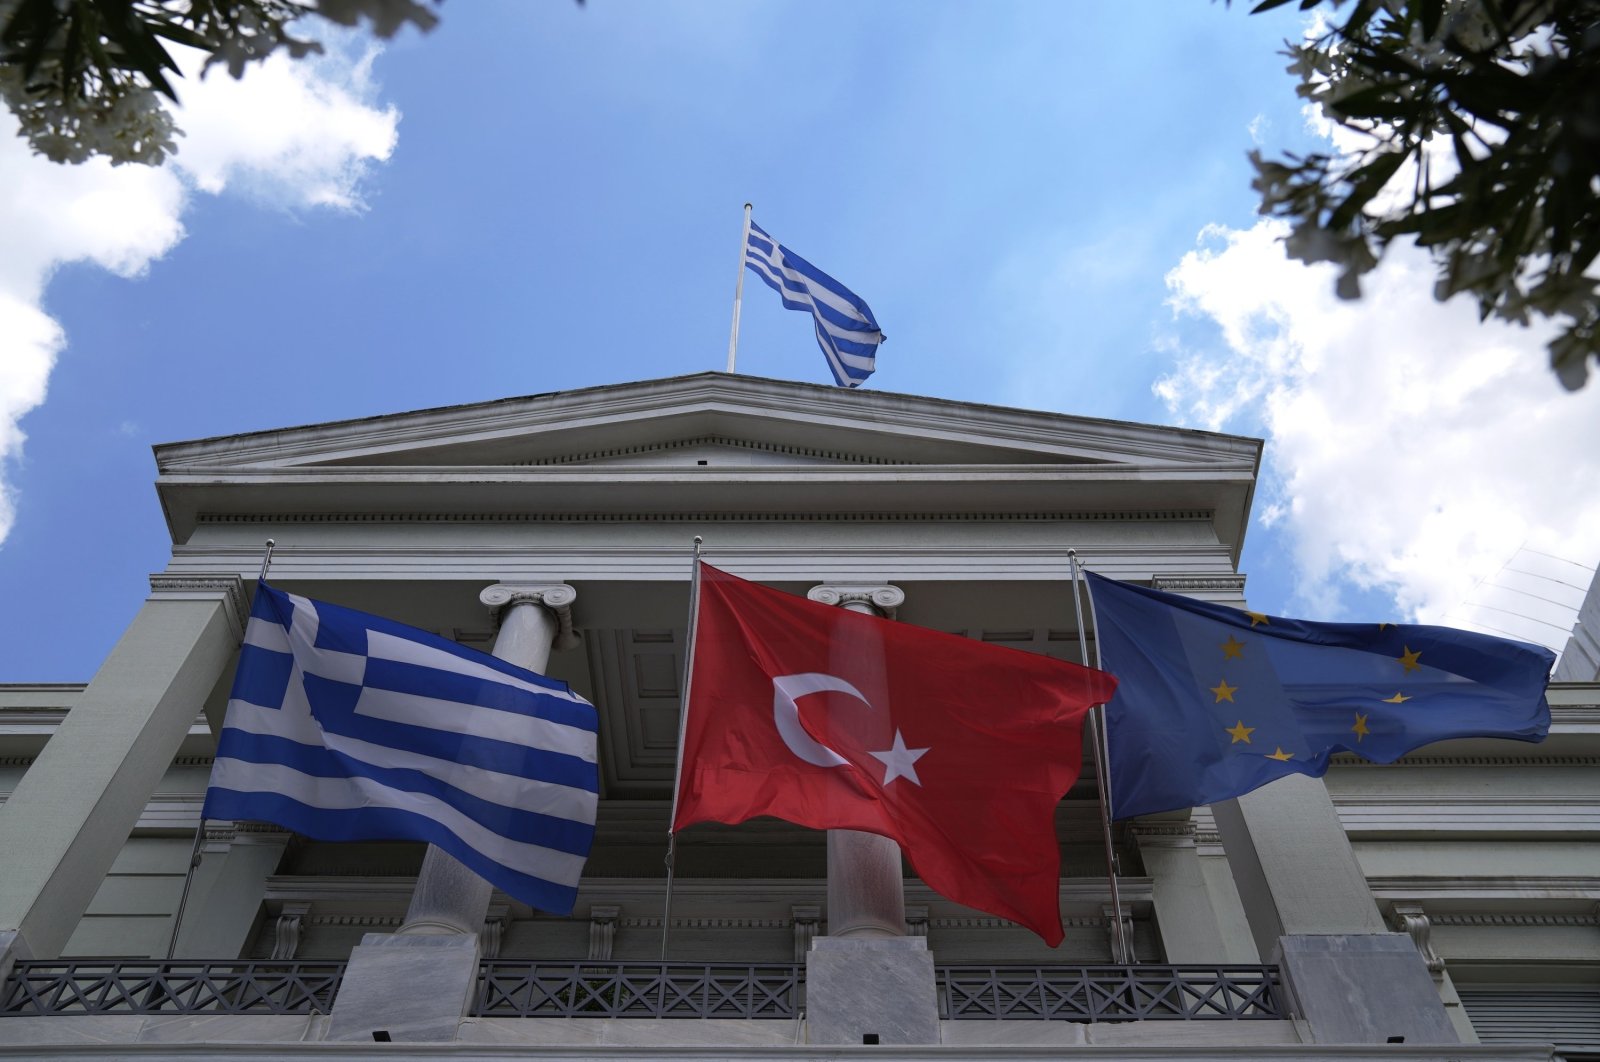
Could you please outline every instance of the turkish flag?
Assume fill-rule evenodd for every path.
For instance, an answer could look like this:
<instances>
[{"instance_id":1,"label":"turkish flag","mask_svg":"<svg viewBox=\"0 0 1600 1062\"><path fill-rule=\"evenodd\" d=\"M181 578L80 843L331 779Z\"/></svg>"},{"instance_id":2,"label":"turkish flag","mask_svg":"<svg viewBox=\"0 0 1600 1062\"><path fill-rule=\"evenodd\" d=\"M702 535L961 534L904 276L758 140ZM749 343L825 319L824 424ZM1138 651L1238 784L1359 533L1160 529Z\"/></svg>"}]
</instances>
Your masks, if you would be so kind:
<instances>
[{"instance_id":1,"label":"turkish flag","mask_svg":"<svg viewBox=\"0 0 1600 1062\"><path fill-rule=\"evenodd\" d=\"M895 839L923 881L955 902L1011 919L1035 931L1053 948L1063 939L1059 902L1060 858L1053 812L1080 772L1084 718L1090 706L1110 699L1117 680L1098 670L813 602L738 578L703 563L675 829L706 820L733 824L764 814L816 829L856 829Z\"/></svg>"}]
</instances>

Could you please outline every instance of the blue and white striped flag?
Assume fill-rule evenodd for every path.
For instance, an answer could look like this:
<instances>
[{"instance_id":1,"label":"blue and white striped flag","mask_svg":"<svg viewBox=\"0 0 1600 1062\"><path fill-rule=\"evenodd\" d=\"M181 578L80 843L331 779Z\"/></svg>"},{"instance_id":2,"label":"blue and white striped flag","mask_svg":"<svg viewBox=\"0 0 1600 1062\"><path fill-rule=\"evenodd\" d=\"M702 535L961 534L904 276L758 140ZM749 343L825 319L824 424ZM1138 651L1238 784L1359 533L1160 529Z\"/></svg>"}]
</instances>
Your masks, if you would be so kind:
<instances>
[{"instance_id":1,"label":"blue and white striped flag","mask_svg":"<svg viewBox=\"0 0 1600 1062\"><path fill-rule=\"evenodd\" d=\"M598 798L597 711L564 684L404 624L276 590L262 581L255 597L202 814L206 818L268 821L322 841L415 839L436 844L508 894L549 913L569 914L594 832Z\"/></svg>"},{"instance_id":2,"label":"blue and white striped flag","mask_svg":"<svg viewBox=\"0 0 1600 1062\"><path fill-rule=\"evenodd\" d=\"M780 244L751 221L748 228L745 259L747 267L780 294L784 307L812 313L817 339L839 386L857 387L875 371L875 350L885 338L866 303L838 282Z\"/></svg>"}]
</instances>

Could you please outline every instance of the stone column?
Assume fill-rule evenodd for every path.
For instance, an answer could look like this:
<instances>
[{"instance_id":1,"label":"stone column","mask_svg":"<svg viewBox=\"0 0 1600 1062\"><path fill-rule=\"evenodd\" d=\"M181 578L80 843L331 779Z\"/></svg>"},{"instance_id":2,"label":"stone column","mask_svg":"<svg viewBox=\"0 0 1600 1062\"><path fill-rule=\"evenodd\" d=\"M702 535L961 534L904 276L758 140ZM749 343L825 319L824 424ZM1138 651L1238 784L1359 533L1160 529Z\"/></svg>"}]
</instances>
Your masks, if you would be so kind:
<instances>
[{"instance_id":1,"label":"stone column","mask_svg":"<svg viewBox=\"0 0 1600 1062\"><path fill-rule=\"evenodd\" d=\"M429 845L404 923L395 934L368 934L353 951L329 1021L328 1040L368 1041L380 1030L396 1042L437 1042L454 1040L475 986L481 934L493 889L491 885L442 849ZM565 584L500 584L482 590L480 600L499 615L500 624L493 655L528 670L544 673L552 647L566 648L576 643L569 611L577 593Z\"/></svg>"},{"instance_id":2,"label":"stone column","mask_svg":"<svg viewBox=\"0 0 1600 1062\"><path fill-rule=\"evenodd\" d=\"M235 575L184 575L152 574L150 596L0 812L0 853L4 853L4 873L0 875L0 978L15 959L58 957L237 647L248 610L241 580Z\"/></svg>"},{"instance_id":3,"label":"stone column","mask_svg":"<svg viewBox=\"0 0 1600 1062\"><path fill-rule=\"evenodd\" d=\"M500 583L484 589L479 600L498 614L500 623L492 655L535 673L544 674L552 648L560 639L563 649L575 641L569 612L576 592L568 585L525 585ZM477 934L482 926L492 892L492 886L445 851L430 844L405 918L398 935Z\"/></svg>"},{"instance_id":4,"label":"stone column","mask_svg":"<svg viewBox=\"0 0 1600 1062\"><path fill-rule=\"evenodd\" d=\"M846 830L829 830L827 838L828 867L827 890L828 937L885 938L905 935L904 889L900 849L894 841L875 834ZM822 586L814 587L807 595L812 600L868 615L892 618L893 612L904 600L904 592L894 586Z\"/></svg>"},{"instance_id":5,"label":"stone column","mask_svg":"<svg viewBox=\"0 0 1600 1062\"><path fill-rule=\"evenodd\" d=\"M828 831L827 935L814 937L806 957L807 1041L813 1044L938 1044L939 1028L933 962L924 937L907 935L900 849L893 841L874 834L845 830ZM809 599L869 615L891 618L905 596L897 586L822 586L811 589Z\"/></svg>"}]
</instances>

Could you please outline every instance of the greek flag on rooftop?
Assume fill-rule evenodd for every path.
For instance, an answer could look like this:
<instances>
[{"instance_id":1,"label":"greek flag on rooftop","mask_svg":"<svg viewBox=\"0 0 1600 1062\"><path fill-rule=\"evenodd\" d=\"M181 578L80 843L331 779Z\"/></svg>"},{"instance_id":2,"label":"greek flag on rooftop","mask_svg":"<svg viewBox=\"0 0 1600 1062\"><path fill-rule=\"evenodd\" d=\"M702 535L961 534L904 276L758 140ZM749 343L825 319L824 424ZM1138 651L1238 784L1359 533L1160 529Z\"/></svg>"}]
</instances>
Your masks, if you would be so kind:
<instances>
[{"instance_id":1,"label":"greek flag on rooftop","mask_svg":"<svg viewBox=\"0 0 1600 1062\"><path fill-rule=\"evenodd\" d=\"M751 221L746 238L746 265L779 294L786 308L811 312L817 338L838 386L857 387L875 371L875 351L885 338L867 304L844 286L780 244Z\"/></svg>"},{"instance_id":2,"label":"greek flag on rooftop","mask_svg":"<svg viewBox=\"0 0 1600 1062\"><path fill-rule=\"evenodd\" d=\"M569 914L592 839L597 808L596 709L564 684L404 624L276 590L262 581L255 597L202 814L205 818L268 821L322 841L405 839L435 843L503 891L546 912Z\"/></svg>"}]
</instances>

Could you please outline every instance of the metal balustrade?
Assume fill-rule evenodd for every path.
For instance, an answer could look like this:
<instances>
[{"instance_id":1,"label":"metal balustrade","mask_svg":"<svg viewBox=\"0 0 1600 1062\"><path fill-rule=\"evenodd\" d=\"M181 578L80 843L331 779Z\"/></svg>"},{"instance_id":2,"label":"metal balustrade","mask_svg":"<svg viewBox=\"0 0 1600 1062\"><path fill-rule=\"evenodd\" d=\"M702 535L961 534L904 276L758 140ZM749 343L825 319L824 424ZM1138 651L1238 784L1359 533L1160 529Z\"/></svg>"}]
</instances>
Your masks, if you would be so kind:
<instances>
[{"instance_id":1,"label":"metal balustrade","mask_svg":"<svg viewBox=\"0 0 1600 1062\"><path fill-rule=\"evenodd\" d=\"M156 1014L298 1014L330 1011L345 968L343 961L275 961L245 962L80 960L76 961L17 961L0 994L0 1017L15 1015Z\"/></svg>"},{"instance_id":2,"label":"metal balustrade","mask_svg":"<svg viewBox=\"0 0 1600 1062\"><path fill-rule=\"evenodd\" d=\"M1278 969L1270 966L1183 966L1142 964L1131 966L952 966L936 968L940 1017L955 1020L1060 1020L1078 1022L1109 1022L1151 1020L1274 1020L1286 1017L1277 995Z\"/></svg>"},{"instance_id":3,"label":"metal balustrade","mask_svg":"<svg viewBox=\"0 0 1600 1062\"><path fill-rule=\"evenodd\" d=\"M1272 1020L1287 1017L1278 996L1278 969L1270 966L1038 966L937 966L936 977L940 1017L955 1020L1052 1020L1084 1022L1159 1020ZM497 960L482 962L470 1014L496 1017L793 1019L801 1005L805 967L795 964L546 962ZM239 962L77 960L18 962L0 992L0 1017L105 1014L298 1014L330 1012L346 963L336 961L281 961Z\"/></svg>"},{"instance_id":4,"label":"metal balustrade","mask_svg":"<svg viewBox=\"0 0 1600 1062\"><path fill-rule=\"evenodd\" d=\"M804 967L795 964L579 963L522 962L498 960L482 963L471 1015L500 1017L793 1019L797 1011Z\"/></svg>"}]
</instances>

